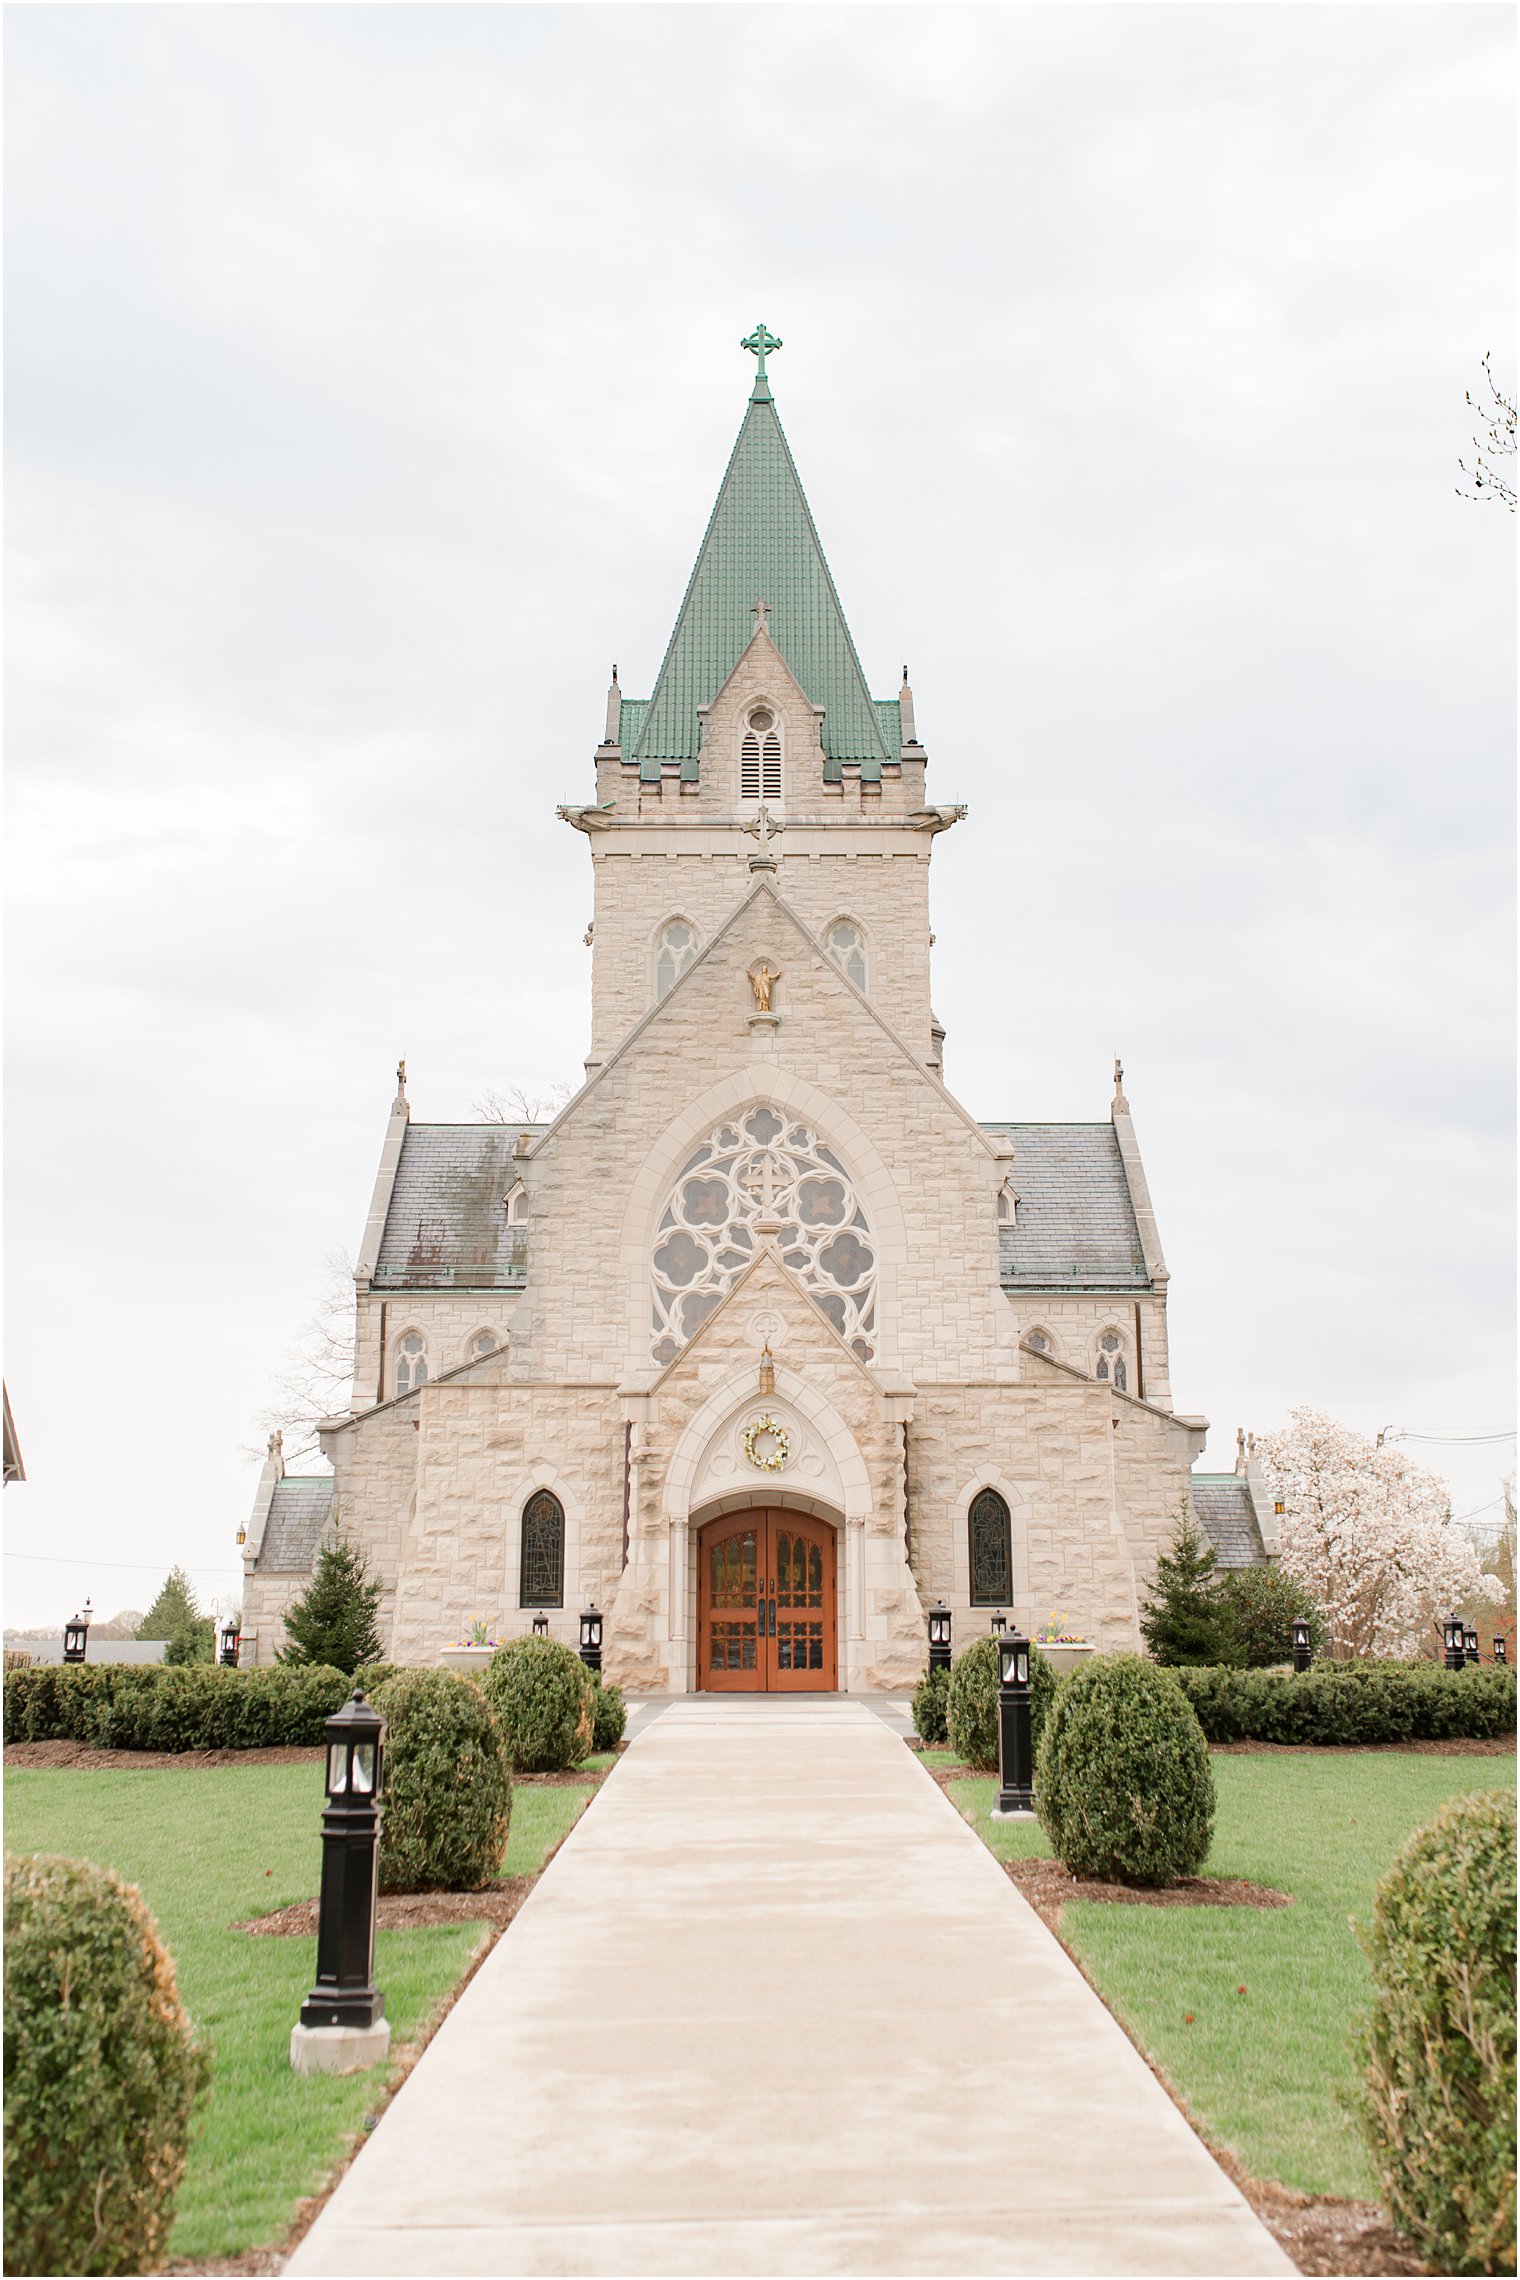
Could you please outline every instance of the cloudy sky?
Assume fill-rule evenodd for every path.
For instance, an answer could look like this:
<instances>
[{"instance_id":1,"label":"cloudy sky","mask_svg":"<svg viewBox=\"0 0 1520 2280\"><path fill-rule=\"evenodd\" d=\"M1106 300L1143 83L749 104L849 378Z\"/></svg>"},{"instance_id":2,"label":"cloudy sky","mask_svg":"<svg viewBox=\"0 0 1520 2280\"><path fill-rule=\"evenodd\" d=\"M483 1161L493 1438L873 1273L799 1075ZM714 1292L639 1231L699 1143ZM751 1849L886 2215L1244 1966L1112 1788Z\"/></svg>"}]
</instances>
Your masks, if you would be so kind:
<instances>
[{"instance_id":1,"label":"cloudy sky","mask_svg":"<svg viewBox=\"0 0 1520 2280\"><path fill-rule=\"evenodd\" d=\"M1170 1260L1175 1398L1215 1420L1210 1462L1302 1400L1366 1427L1473 1436L1511 1427L1511 910L1514 522L1454 495L1485 349L1513 384L1512 12L1499 6L789 6L17 7L6 26L9 879L8 1378L30 1480L6 1499L9 1621L145 1603L171 1558L230 1596L256 1420L333 1249L358 1242L400 1052L419 1117L461 1118L486 1089L575 1078L587 1031L587 854L553 809L587 797L609 663L647 693L750 385L738 338L762 316L783 338L775 392L869 677L887 695L910 663L935 799L969 801L972 819L936 847L937 995L951 1084L980 1116L1100 1118L1119 1048ZM1512 1444L1422 1445L1467 1511L1494 1499Z\"/></svg>"}]
</instances>

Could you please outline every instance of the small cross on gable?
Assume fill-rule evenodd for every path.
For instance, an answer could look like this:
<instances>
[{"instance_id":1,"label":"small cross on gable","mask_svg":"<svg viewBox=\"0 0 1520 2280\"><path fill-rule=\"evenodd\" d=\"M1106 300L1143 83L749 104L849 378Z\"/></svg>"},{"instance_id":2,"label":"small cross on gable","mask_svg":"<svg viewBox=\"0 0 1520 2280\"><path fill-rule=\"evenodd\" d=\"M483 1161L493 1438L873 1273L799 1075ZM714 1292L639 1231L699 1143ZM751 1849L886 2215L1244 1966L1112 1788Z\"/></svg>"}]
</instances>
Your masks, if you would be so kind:
<instances>
[{"instance_id":1,"label":"small cross on gable","mask_svg":"<svg viewBox=\"0 0 1520 2280\"><path fill-rule=\"evenodd\" d=\"M757 599L751 606L751 613L757 618L757 630L768 633L768 603L762 599Z\"/></svg>"}]
</instances>

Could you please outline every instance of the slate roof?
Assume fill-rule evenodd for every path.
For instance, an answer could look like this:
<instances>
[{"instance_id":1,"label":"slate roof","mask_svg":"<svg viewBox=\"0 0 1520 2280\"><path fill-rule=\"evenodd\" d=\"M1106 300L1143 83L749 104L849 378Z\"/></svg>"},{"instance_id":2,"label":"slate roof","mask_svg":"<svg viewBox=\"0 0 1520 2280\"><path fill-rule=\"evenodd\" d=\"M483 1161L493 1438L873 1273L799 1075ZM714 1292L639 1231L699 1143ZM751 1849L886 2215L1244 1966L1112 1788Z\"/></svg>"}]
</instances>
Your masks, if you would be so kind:
<instances>
[{"instance_id":1,"label":"slate roof","mask_svg":"<svg viewBox=\"0 0 1520 2280\"><path fill-rule=\"evenodd\" d=\"M761 597L768 603L770 636L810 701L826 708L822 728L826 780L838 781L843 762L860 763L862 780L879 780L883 760L897 760L899 746L879 705L872 700L767 382L756 381L647 710L639 700L623 700L621 749L640 762L641 776L659 778L662 760L679 760L683 777L697 778L700 728L696 708L714 699L755 632L752 604Z\"/></svg>"},{"instance_id":2,"label":"slate roof","mask_svg":"<svg viewBox=\"0 0 1520 2280\"><path fill-rule=\"evenodd\" d=\"M1001 1231L1003 1286L1046 1291L1057 1289L1147 1290L1150 1286L1132 1201L1112 1122L1075 1124L984 1122L981 1129L1008 1134L1015 1148L1009 1176L1019 1199L1014 1225Z\"/></svg>"},{"instance_id":3,"label":"slate roof","mask_svg":"<svg viewBox=\"0 0 1520 2280\"><path fill-rule=\"evenodd\" d=\"M1208 1475L1193 1473L1190 1484L1193 1507L1202 1528L1218 1554L1217 1566L1225 1571L1268 1564L1249 1483L1239 1475Z\"/></svg>"},{"instance_id":4,"label":"slate roof","mask_svg":"<svg viewBox=\"0 0 1520 2280\"><path fill-rule=\"evenodd\" d=\"M286 1476L275 1484L272 1502L255 1567L261 1572L306 1572L311 1566L331 1512L334 1485L332 1477Z\"/></svg>"},{"instance_id":5,"label":"slate roof","mask_svg":"<svg viewBox=\"0 0 1520 2280\"><path fill-rule=\"evenodd\" d=\"M521 1132L540 1130L541 1126L495 1123L455 1125L411 1123L407 1128L374 1275L376 1288L498 1287L520 1279L525 1260L525 1238L520 1230L509 1229L502 1204L514 1183L513 1148Z\"/></svg>"}]
</instances>

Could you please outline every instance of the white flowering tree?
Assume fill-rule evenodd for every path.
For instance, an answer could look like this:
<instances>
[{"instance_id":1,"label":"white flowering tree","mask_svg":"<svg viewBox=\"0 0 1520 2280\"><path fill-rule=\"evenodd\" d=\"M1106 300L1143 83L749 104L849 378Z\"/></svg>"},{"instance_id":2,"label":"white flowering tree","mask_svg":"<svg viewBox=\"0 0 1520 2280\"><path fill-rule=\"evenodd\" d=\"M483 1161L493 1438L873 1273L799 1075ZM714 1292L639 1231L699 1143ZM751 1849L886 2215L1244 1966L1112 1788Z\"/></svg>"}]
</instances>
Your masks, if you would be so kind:
<instances>
[{"instance_id":1,"label":"white flowering tree","mask_svg":"<svg viewBox=\"0 0 1520 2280\"><path fill-rule=\"evenodd\" d=\"M1300 1581L1323 1613L1329 1651L1336 1656L1411 1656L1435 1644L1434 1626L1455 1609L1501 1597L1503 1587L1482 1573L1476 1550L1465 1531L1452 1523L1446 1482L1391 1447L1379 1446L1323 1413L1302 1407L1292 1410L1286 1430L1256 1437L1256 1457L1284 1510L1278 1519L1280 1567Z\"/></svg>"}]
</instances>

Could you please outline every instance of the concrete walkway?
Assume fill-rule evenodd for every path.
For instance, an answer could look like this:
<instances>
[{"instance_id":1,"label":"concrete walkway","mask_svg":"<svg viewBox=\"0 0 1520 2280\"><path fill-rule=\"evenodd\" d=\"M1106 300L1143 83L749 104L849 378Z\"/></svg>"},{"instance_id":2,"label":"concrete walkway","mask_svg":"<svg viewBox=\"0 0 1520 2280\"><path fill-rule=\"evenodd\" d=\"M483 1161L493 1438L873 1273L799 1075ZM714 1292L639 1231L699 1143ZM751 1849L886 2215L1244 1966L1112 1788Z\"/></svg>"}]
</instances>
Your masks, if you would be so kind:
<instances>
[{"instance_id":1,"label":"concrete walkway","mask_svg":"<svg viewBox=\"0 0 1520 2280\"><path fill-rule=\"evenodd\" d=\"M673 1700L650 1718L442 2028L286 2268L293 2275L1282 2274L1295 2269L1194 2136L1114 2021L976 1837L887 1725L859 1703L695 1698Z\"/></svg>"}]
</instances>

